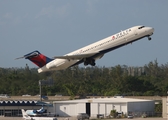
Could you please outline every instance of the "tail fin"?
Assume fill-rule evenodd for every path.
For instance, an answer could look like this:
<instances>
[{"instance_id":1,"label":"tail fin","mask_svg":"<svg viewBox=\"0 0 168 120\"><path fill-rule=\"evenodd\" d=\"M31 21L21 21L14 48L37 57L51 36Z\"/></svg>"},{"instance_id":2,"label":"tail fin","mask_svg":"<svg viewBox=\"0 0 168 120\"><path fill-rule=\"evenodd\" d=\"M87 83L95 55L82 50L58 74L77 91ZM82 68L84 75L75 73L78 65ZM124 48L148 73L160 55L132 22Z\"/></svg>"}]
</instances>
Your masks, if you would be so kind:
<instances>
[{"instance_id":1,"label":"tail fin","mask_svg":"<svg viewBox=\"0 0 168 120\"><path fill-rule=\"evenodd\" d=\"M25 109L21 109L23 118L26 120L32 119L31 118L31 117L27 115L27 113L23 110Z\"/></svg>"},{"instance_id":2,"label":"tail fin","mask_svg":"<svg viewBox=\"0 0 168 120\"><path fill-rule=\"evenodd\" d=\"M38 51L34 51L25 55L24 56L25 59L29 59L31 61L39 67L43 67L45 65L49 62L53 60L54 59L49 58L42 54Z\"/></svg>"},{"instance_id":3,"label":"tail fin","mask_svg":"<svg viewBox=\"0 0 168 120\"><path fill-rule=\"evenodd\" d=\"M42 106L39 110L36 110L40 113L46 112L45 111L45 110Z\"/></svg>"}]
</instances>

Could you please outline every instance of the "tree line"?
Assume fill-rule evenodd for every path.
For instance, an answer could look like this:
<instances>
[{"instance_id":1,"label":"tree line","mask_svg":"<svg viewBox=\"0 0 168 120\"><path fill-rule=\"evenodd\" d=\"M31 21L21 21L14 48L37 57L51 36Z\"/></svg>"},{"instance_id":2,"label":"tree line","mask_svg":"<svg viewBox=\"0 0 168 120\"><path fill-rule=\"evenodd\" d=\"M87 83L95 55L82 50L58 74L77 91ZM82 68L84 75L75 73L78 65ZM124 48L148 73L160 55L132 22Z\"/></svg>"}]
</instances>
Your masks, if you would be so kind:
<instances>
[{"instance_id":1,"label":"tree line","mask_svg":"<svg viewBox=\"0 0 168 120\"><path fill-rule=\"evenodd\" d=\"M138 96L142 96L140 95L146 96L157 95L162 96L167 94L168 86L168 63L160 65L159 66L157 60L151 62L141 67L129 67L125 65L118 65L111 67L97 67L99 66L91 67L87 67L85 68L76 66L69 68L65 70L58 71L54 71L42 73L37 73L37 68L31 68L26 64L25 68L0 68L0 94L7 94L13 96L26 94L35 95L39 94L39 80L46 80L50 78L55 82L49 86L46 85L42 86L42 94L50 96L51 95L62 95L77 96L75 95L82 96L89 96L87 95L94 96L98 95L105 96L112 96L117 94L121 95Z\"/></svg>"}]
</instances>

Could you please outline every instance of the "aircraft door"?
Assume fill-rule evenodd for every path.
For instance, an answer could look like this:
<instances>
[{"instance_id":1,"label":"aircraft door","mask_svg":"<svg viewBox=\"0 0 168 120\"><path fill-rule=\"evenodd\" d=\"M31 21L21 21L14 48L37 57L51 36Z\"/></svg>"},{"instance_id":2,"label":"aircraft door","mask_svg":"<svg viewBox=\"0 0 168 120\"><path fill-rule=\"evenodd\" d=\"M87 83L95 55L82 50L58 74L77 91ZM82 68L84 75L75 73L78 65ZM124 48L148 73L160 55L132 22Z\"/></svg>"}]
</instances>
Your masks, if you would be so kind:
<instances>
[{"instance_id":1,"label":"aircraft door","mask_svg":"<svg viewBox=\"0 0 168 120\"><path fill-rule=\"evenodd\" d=\"M91 113L91 108L90 103L86 103L86 112L90 117Z\"/></svg>"}]
</instances>

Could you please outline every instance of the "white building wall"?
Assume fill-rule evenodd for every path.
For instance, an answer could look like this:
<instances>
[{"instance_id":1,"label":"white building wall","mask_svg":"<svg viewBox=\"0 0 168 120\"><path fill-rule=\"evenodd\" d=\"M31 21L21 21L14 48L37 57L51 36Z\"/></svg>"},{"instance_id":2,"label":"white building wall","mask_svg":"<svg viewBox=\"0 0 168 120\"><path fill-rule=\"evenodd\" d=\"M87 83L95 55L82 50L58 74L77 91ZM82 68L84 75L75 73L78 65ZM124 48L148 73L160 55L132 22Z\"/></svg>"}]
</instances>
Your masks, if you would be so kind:
<instances>
[{"instance_id":1,"label":"white building wall","mask_svg":"<svg viewBox=\"0 0 168 120\"><path fill-rule=\"evenodd\" d=\"M168 108L167 103L167 98L162 98L162 116L163 118L167 118L167 112Z\"/></svg>"},{"instance_id":2,"label":"white building wall","mask_svg":"<svg viewBox=\"0 0 168 120\"><path fill-rule=\"evenodd\" d=\"M85 113L86 111L86 103L79 103L78 102L77 107L76 115L79 113Z\"/></svg>"},{"instance_id":3,"label":"white building wall","mask_svg":"<svg viewBox=\"0 0 168 120\"><path fill-rule=\"evenodd\" d=\"M122 111L121 110L121 108L120 104L114 104L114 109L118 112Z\"/></svg>"},{"instance_id":4,"label":"white building wall","mask_svg":"<svg viewBox=\"0 0 168 120\"><path fill-rule=\"evenodd\" d=\"M110 115L111 110L113 110L113 104L107 103L106 104L106 111L105 116Z\"/></svg>"},{"instance_id":5,"label":"white building wall","mask_svg":"<svg viewBox=\"0 0 168 120\"><path fill-rule=\"evenodd\" d=\"M63 116L61 117L67 116L65 117L70 116L77 116L79 112L80 113L85 113L86 112L85 103L56 103L55 106L55 111L56 115Z\"/></svg>"},{"instance_id":6,"label":"white building wall","mask_svg":"<svg viewBox=\"0 0 168 120\"><path fill-rule=\"evenodd\" d=\"M105 114L105 103L98 103L98 114Z\"/></svg>"},{"instance_id":7,"label":"white building wall","mask_svg":"<svg viewBox=\"0 0 168 120\"><path fill-rule=\"evenodd\" d=\"M68 108L68 115L71 116L76 116L77 114L77 104L70 104L70 106Z\"/></svg>"},{"instance_id":8,"label":"white building wall","mask_svg":"<svg viewBox=\"0 0 168 120\"><path fill-rule=\"evenodd\" d=\"M127 105L128 104L125 103L121 104L121 112L124 112L122 113L127 114Z\"/></svg>"},{"instance_id":9,"label":"white building wall","mask_svg":"<svg viewBox=\"0 0 168 120\"><path fill-rule=\"evenodd\" d=\"M92 103L90 104L91 106L91 116L93 117L97 117L98 111L98 103Z\"/></svg>"}]
</instances>

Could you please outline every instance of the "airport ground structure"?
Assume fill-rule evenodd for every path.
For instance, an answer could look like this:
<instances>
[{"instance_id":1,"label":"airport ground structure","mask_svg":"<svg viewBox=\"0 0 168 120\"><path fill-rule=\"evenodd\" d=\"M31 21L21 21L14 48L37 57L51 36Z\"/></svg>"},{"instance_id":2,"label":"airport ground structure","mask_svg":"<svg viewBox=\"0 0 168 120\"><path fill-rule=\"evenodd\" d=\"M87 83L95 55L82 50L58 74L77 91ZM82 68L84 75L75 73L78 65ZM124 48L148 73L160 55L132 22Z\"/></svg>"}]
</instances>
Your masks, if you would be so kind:
<instances>
[{"instance_id":1,"label":"airport ground structure","mask_svg":"<svg viewBox=\"0 0 168 120\"><path fill-rule=\"evenodd\" d=\"M48 111L46 112L52 112L53 108L52 105L44 102L38 101L0 101L0 117L22 117L22 114L21 109L28 110L35 110L39 109L43 106L44 109Z\"/></svg>"},{"instance_id":2,"label":"airport ground structure","mask_svg":"<svg viewBox=\"0 0 168 120\"><path fill-rule=\"evenodd\" d=\"M150 117L154 115L154 106L159 102L157 101L162 101L163 105L163 112L162 114L163 118L167 118L167 106L166 101L167 103L166 97L154 96L126 96L123 98L114 98L114 96L109 97L101 96L87 96L87 98L83 99L79 99L78 95L74 98L77 100L70 100L70 96L48 96L48 100L43 100L43 102L52 103L53 106L44 106L48 113L49 112L60 117L75 116L79 113L82 112L87 113L91 116L96 118L98 114L102 114L105 116L104 117L109 115L110 110L116 109L118 111L116 112L121 112L125 114L133 113L137 115L137 117L143 114L143 113L147 113ZM20 109L26 109L24 110L31 109L37 109L41 108L41 104L37 104L40 100L41 99L37 96L12 96L9 98L0 98L0 116L21 116L21 112Z\"/></svg>"},{"instance_id":3,"label":"airport ground structure","mask_svg":"<svg viewBox=\"0 0 168 120\"><path fill-rule=\"evenodd\" d=\"M6 101L0 101L0 116L2 116L7 117L5 116L13 117L11 116L15 117L22 116L21 109L38 109L42 106L41 105L37 105L37 101L10 101L4 100Z\"/></svg>"},{"instance_id":4,"label":"airport ground structure","mask_svg":"<svg viewBox=\"0 0 168 120\"><path fill-rule=\"evenodd\" d=\"M104 117L102 118L108 117L110 116L111 110L115 110L118 113L124 115L132 114L138 116L136 117L140 117L144 114L146 114L148 116L152 116L154 115L154 111L155 103L153 100L135 99L119 97L115 97L111 98L100 98L82 99L77 100L59 101L54 101L53 103L54 109L54 113L57 113L57 115L62 117L65 116L65 117L72 116L77 116L79 112L80 113L86 113L92 118L96 118L99 116Z\"/></svg>"}]
</instances>

